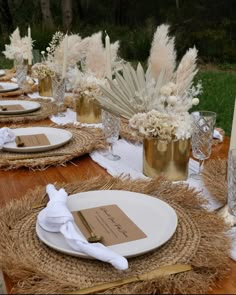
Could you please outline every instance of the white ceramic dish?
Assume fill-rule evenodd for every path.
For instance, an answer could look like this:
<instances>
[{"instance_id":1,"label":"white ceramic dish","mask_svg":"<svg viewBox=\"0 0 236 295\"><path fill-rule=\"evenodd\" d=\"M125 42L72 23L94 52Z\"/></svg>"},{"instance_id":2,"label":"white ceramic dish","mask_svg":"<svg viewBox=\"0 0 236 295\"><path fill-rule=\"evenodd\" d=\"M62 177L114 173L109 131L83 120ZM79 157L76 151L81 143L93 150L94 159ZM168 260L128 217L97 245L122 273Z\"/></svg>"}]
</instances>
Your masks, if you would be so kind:
<instances>
[{"instance_id":1,"label":"white ceramic dish","mask_svg":"<svg viewBox=\"0 0 236 295\"><path fill-rule=\"evenodd\" d=\"M27 135L41 134L45 134L50 142L50 145L39 146L27 147L17 147L17 146L14 140L14 142L10 142L3 145L3 150L5 150L11 152L17 152L21 153L28 152L38 152L51 150L59 147L65 144L71 140L73 136L72 133L66 130L57 128L45 127L29 127L27 128L23 128L11 129L14 133L16 136Z\"/></svg>"},{"instance_id":2,"label":"white ceramic dish","mask_svg":"<svg viewBox=\"0 0 236 295\"><path fill-rule=\"evenodd\" d=\"M3 115L21 114L28 113L38 110L41 106L40 103L36 102L21 100L0 100L0 108L1 106L14 105L20 105L25 109L21 110L8 110L4 111L0 109L0 114Z\"/></svg>"},{"instance_id":3,"label":"white ceramic dish","mask_svg":"<svg viewBox=\"0 0 236 295\"><path fill-rule=\"evenodd\" d=\"M18 84L14 83L4 82L0 82L0 93L12 91L14 91L18 89L19 89L19 88Z\"/></svg>"},{"instance_id":4,"label":"white ceramic dish","mask_svg":"<svg viewBox=\"0 0 236 295\"><path fill-rule=\"evenodd\" d=\"M114 204L118 205L123 212L146 234L146 238L125 243L110 246L108 247L125 257L132 257L140 255L153 250L159 247L168 241L176 231L177 223L177 216L174 209L169 205L161 200L147 195L133 192L118 190L102 190L96 191L84 192L69 196L67 204L70 211L76 211L88 208L92 208L100 206ZM62 234L48 232L41 228L37 222L36 225L36 232L40 240L50 247L58 251L71 255L86 258L91 258L86 255L72 249L66 242ZM77 230L81 233L78 227Z\"/></svg>"}]
</instances>

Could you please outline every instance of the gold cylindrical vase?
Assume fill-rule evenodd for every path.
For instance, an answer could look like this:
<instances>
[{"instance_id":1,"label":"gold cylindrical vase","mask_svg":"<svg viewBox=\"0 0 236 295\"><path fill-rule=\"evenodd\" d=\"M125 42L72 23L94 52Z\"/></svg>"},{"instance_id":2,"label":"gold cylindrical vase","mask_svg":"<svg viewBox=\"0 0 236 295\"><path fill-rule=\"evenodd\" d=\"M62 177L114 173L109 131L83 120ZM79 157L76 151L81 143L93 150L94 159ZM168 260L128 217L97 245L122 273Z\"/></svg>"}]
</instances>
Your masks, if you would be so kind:
<instances>
[{"instance_id":1,"label":"gold cylindrical vase","mask_svg":"<svg viewBox=\"0 0 236 295\"><path fill-rule=\"evenodd\" d=\"M39 94L40 96L51 97L52 95L52 84L51 77L49 76L44 77L46 78L39 79L38 84L38 88Z\"/></svg>"},{"instance_id":2,"label":"gold cylindrical vase","mask_svg":"<svg viewBox=\"0 0 236 295\"><path fill-rule=\"evenodd\" d=\"M152 177L160 175L164 175L168 180L175 181L186 180L188 176L188 166L190 154L190 139L183 140L179 140L165 141L155 138L145 138L143 142L143 172L147 177Z\"/></svg>"},{"instance_id":3,"label":"gold cylindrical vase","mask_svg":"<svg viewBox=\"0 0 236 295\"><path fill-rule=\"evenodd\" d=\"M75 109L77 116L77 121L81 122L82 123L100 123L102 122L101 115L101 109L100 105L91 98L84 95L82 95L75 98Z\"/></svg>"}]
</instances>

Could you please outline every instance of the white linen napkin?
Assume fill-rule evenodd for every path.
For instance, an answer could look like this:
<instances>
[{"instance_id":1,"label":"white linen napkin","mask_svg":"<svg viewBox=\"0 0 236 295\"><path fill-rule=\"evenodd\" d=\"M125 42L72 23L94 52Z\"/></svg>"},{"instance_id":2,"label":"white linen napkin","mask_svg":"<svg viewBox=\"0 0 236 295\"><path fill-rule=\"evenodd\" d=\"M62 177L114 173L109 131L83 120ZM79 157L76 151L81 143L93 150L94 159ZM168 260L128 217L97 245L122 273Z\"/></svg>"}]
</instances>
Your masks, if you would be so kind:
<instances>
[{"instance_id":1,"label":"white linen napkin","mask_svg":"<svg viewBox=\"0 0 236 295\"><path fill-rule=\"evenodd\" d=\"M220 143L221 142L223 141L223 137L218 130L214 129L213 136L213 138L218 139L219 139Z\"/></svg>"},{"instance_id":2,"label":"white linen napkin","mask_svg":"<svg viewBox=\"0 0 236 295\"><path fill-rule=\"evenodd\" d=\"M5 143L14 141L15 139L15 135L12 130L7 127L4 127L0 129L0 147L2 147Z\"/></svg>"},{"instance_id":3,"label":"white linen napkin","mask_svg":"<svg viewBox=\"0 0 236 295\"><path fill-rule=\"evenodd\" d=\"M63 111L64 117L59 117L51 116L50 119L53 122L59 125L62 125L72 123L76 125L78 125L86 127L102 128L102 123L96 123L92 124L86 123L82 123L77 121L77 117L76 112L68 108L64 113Z\"/></svg>"},{"instance_id":4,"label":"white linen napkin","mask_svg":"<svg viewBox=\"0 0 236 295\"><path fill-rule=\"evenodd\" d=\"M49 100L54 101L53 97L49 97L41 96L40 97L39 92L35 92L33 93L29 93L26 95L32 99L39 99L37 98L46 99L51 99Z\"/></svg>"},{"instance_id":5,"label":"white linen napkin","mask_svg":"<svg viewBox=\"0 0 236 295\"><path fill-rule=\"evenodd\" d=\"M126 270L128 267L128 263L127 259L120 255L116 253L107 247L100 243L90 243L81 235L77 232L75 228L73 223L74 219L66 204L67 198L68 196L64 189L56 190L52 184L48 184L46 188L49 197L49 201L46 208L43 209L38 215L37 219L41 227L45 230L51 232L61 232L65 238L70 247L77 251L84 253L99 260L109 263L119 270Z\"/></svg>"}]
</instances>

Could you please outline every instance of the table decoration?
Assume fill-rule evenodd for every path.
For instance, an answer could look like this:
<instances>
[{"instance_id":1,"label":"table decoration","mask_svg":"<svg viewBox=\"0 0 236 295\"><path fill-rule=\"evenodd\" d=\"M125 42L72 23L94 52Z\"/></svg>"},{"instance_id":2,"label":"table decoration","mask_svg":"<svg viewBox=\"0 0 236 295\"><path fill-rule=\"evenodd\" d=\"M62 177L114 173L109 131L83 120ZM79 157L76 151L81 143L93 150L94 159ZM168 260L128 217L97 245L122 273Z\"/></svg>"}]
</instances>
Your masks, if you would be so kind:
<instances>
[{"instance_id":1,"label":"table decoration","mask_svg":"<svg viewBox=\"0 0 236 295\"><path fill-rule=\"evenodd\" d=\"M0 165L0 169L4 170L15 169L22 167L26 167L32 170L43 170L51 166L56 165L65 165L69 161L75 158L90 152L95 149L104 149L108 146L105 141L101 130L97 128L81 127L77 126L65 125L61 128L67 130L74 136L67 144L52 151L31 153L29 152L22 153L14 152L1 151ZM55 128L55 133L58 127L59 126L52 125L51 128ZM19 128L19 126L11 126L11 128Z\"/></svg>"},{"instance_id":2,"label":"table decoration","mask_svg":"<svg viewBox=\"0 0 236 295\"><path fill-rule=\"evenodd\" d=\"M10 277L14 284L12 293L60 293L64 294L71 291L86 288L136 275L141 275L165 265L186 264L192 265L193 270L185 273L172 275L148 281L138 282L115 288L106 292L124 294L144 293L161 294L199 294L208 292L210 287L214 285L230 271L229 266L228 253L230 245L230 239L224 233L226 228L221 218L204 210L201 206L201 202L197 193L182 184L175 185L161 177L156 177L149 181L143 180L136 181L118 178L112 188L120 190L129 188L130 191L143 193L158 197L170 204L177 212L179 223L176 233L169 242L159 249L135 258L129 259L129 269L125 272L118 272L109 265L97 261L67 256L50 249L39 241L35 232L35 224L37 215L40 209L34 209L36 205L45 205L47 201L44 187L38 187L30 191L23 199L10 202L0 213L1 230L0 235L0 266ZM65 190L70 194L84 191L97 190L110 180L110 177L102 176L88 180L64 185Z\"/></svg>"},{"instance_id":3,"label":"table decoration","mask_svg":"<svg viewBox=\"0 0 236 295\"><path fill-rule=\"evenodd\" d=\"M38 230L41 228L47 232L55 234L56 233L60 233L66 241L70 247L70 248L79 253L81 253L105 262L110 263L114 267L119 270L126 270L128 267L128 261L122 256L114 251L110 248L106 247L101 243L89 243L76 229L73 216L67 204L68 195L66 191L62 188L60 190L56 190L53 184L48 184L46 188L47 193L49 197L49 201L46 207L39 212L37 219ZM38 234L39 238L41 236Z\"/></svg>"},{"instance_id":4,"label":"table decoration","mask_svg":"<svg viewBox=\"0 0 236 295\"><path fill-rule=\"evenodd\" d=\"M168 145L172 145L171 141L184 141L184 145L191 147L188 143L191 136L191 125L192 121L188 110L194 105L199 103L197 96L201 91L201 84L193 85L193 79L197 72L196 66L197 52L196 48L191 48L185 53L177 67L176 58L176 52L174 46L174 38L168 37L169 25L160 25L156 30L151 47L150 54L148 61L148 69L145 73L140 63L135 70L130 64L123 65L123 74L116 72L114 80L107 78L109 86L100 85L101 90L103 95L96 97L102 107L129 120L129 124L133 133L143 137L149 152L145 150L143 155L145 165L144 170L148 177L150 170L157 175L161 173L165 174L170 180L185 180L187 174L182 171L187 171L188 161L184 160L188 157L189 150L187 148L183 151L177 150L169 153ZM162 159L159 158L154 161L156 148L162 155ZM162 141L166 141L166 147L163 151L163 146ZM172 175L168 172L172 170L176 170ZM176 162L177 158L183 160ZM149 151L153 150L154 154Z\"/></svg>"},{"instance_id":5,"label":"table decoration","mask_svg":"<svg viewBox=\"0 0 236 295\"><path fill-rule=\"evenodd\" d=\"M7 115L22 114L31 113L37 110L41 107L40 103L31 101L23 100L24 99L20 100L0 100L0 115Z\"/></svg>"},{"instance_id":6,"label":"table decoration","mask_svg":"<svg viewBox=\"0 0 236 295\"><path fill-rule=\"evenodd\" d=\"M110 48L104 47L102 40L102 32L98 32L89 37L88 43L88 47L83 58L80 63L80 68L77 74L77 78L74 85L73 84L75 103L75 109L77 113L77 118L79 122L84 123L101 123L101 109L100 104L96 101L95 97L101 93L100 91L99 84L104 85L106 82L105 77L107 76L111 77L111 76L115 69L119 69L122 61L118 56L119 42L111 43L113 44L108 43L108 36L106 36L106 45Z\"/></svg>"},{"instance_id":7,"label":"table decoration","mask_svg":"<svg viewBox=\"0 0 236 295\"><path fill-rule=\"evenodd\" d=\"M39 121L47 118L52 115L57 113L58 109L56 105L52 102L46 101L42 99L41 100L37 100L37 102L41 102L40 103L41 108L31 113L23 114L15 114L11 115L5 114L0 114L0 124L11 123L24 123L32 121ZM22 101L26 98L22 96ZM17 96L17 100L20 100L19 96L18 98ZM32 100L33 103L36 100ZM27 100L31 101L28 98L27 99ZM8 99L11 100L13 99Z\"/></svg>"},{"instance_id":8,"label":"table decoration","mask_svg":"<svg viewBox=\"0 0 236 295\"><path fill-rule=\"evenodd\" d=\"M10 142L14 141L15 139L15 135L11 130L11 129L7 127L2 127L4 128L0 128L0 150L4 144Z\"/></svg>"},{"instance_id":9,"label":"table decoration","mask_svg":"<svg viewBox=\"0 0 236 295\"><path fill-rule=\"evenodd\" d=\"M62 146L68 143L73 137L71 132L64 129L52 127L19 127L17 128L11 128L11 131L16 135L16 141L4 144L2 148L4 152L5 151L20 153L29 153L42 152L52 150ZM18 140L20 144L17 144L17 140Z\"/></svg>"},{"instance_id":10,"label":"table decoration","mask_svg":"<svg viewBox=\"0 0 236 295\"><path fill-rule=\"evenodd\" d=\"M28 60L29 65L31 65L32 61L32 54L33 40L32 42L30 27L28 30L28 35L24 37L21 37L19 28L17 27L10 36L10 44L6 44L3 53L7 59L14 60L14 61L20 58L24 60Z\"/></svg>"}]
</instances>

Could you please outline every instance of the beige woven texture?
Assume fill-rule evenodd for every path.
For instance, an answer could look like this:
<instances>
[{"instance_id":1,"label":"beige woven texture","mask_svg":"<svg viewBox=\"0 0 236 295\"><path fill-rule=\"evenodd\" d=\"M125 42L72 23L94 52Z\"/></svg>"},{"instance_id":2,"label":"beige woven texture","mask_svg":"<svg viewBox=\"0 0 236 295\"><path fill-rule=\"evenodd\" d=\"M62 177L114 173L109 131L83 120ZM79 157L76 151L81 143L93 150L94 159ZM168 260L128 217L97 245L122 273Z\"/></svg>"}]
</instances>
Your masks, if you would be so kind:
<instances>
[{"instance_id":1,"label":"beige woven texture","mask_svg":"<svg viewBox=\"0 0 236 295\"><path fill-rule=\"evenodd\" d=\"M15 169L22 167L27 167L36 170L42 170L54 165L62 165L71 160L77 157L90 152L96 149L104 149L107 145L103 135L101 129L96 128L82 127L73 127L69 125L59 127L66 129L72 133L73 137L68 143L61 147L56 149L44 152L36 153L17 153L11 152L1 151L0 164L0 169L4 170ZM59 128L58 125L52 125L51 127L56 126L54 127Z\"/></svg>"},{"instance_id":2,"label":"beige woven texture","mask_svg":"<svg viewBox=\"0 0 236 295\"><path fill-rule=\"evenodd\" d=\"M0 115L0 124L3 123L25 123L29 122L38 121L46 119L50 116L57 113L58 112L58 108L55 103L50 102L46 101L47 102L40 100L31 100L32 101L35 101L40 102L41 106L40 109L31 113L15 115ZM18 96L16 99L19 100ZM30 102L30 100L30 99L26 99L29 100Z\"/></svg>"},{"instance_id":3,"label":"beige woven texture","mask_svg":"<svg viewBox=\"0 0 236 295\"><path fill-rule=\"evenodd\" d=\"M223 159L219 159L215 160L210 160L205 163L204 167L203 174L202 173L204 183L207 188L212 195L220 202L222 206L226 204L227 200L227 182L226 178L227 170L227 161Z\"/></svg>"},{"instance_id":4,"label":"beige woven texture","mask_svg":"<svg viewBox=\"0 0 236 295\"><path fill-rule=\"evenodd\" d=\"M38 187L27 194L23 199L10 202L0 213L0 222L1 226L0 237L0 265L14 283L13 293L52 294L63 293L123 278L131 275L142 274L155 269L162 265L171 265L177 263L187 263L192 265L194 270L184 273L173 275L153 281L134 283L121 287L105 291L105 293L124 294L198 294L206 292L230 271L229 266L228 252L230 247L230 241L224 234L226 228L221 218L213 213L206 212L201 206L201 195L182 184L173 184L161 178L156 178L149 181L124 179L119 178L111 189L121 189L144 193L160 198L170 204L176 210L178 217L178 225L176 233L165 245L151 252L138 257L129 259L129 270L121 273L108 264L99 261L74 257L56 252L40 242L35 233L35 223L39 209L32 209L37 205L46 205L45 187ZM111 177L100 176L91 180L58 186L63 186L69 194L83 191L96 190L102 187ZM145 218L145 213L139 218Z\"/></svg>"}]
</instances>

